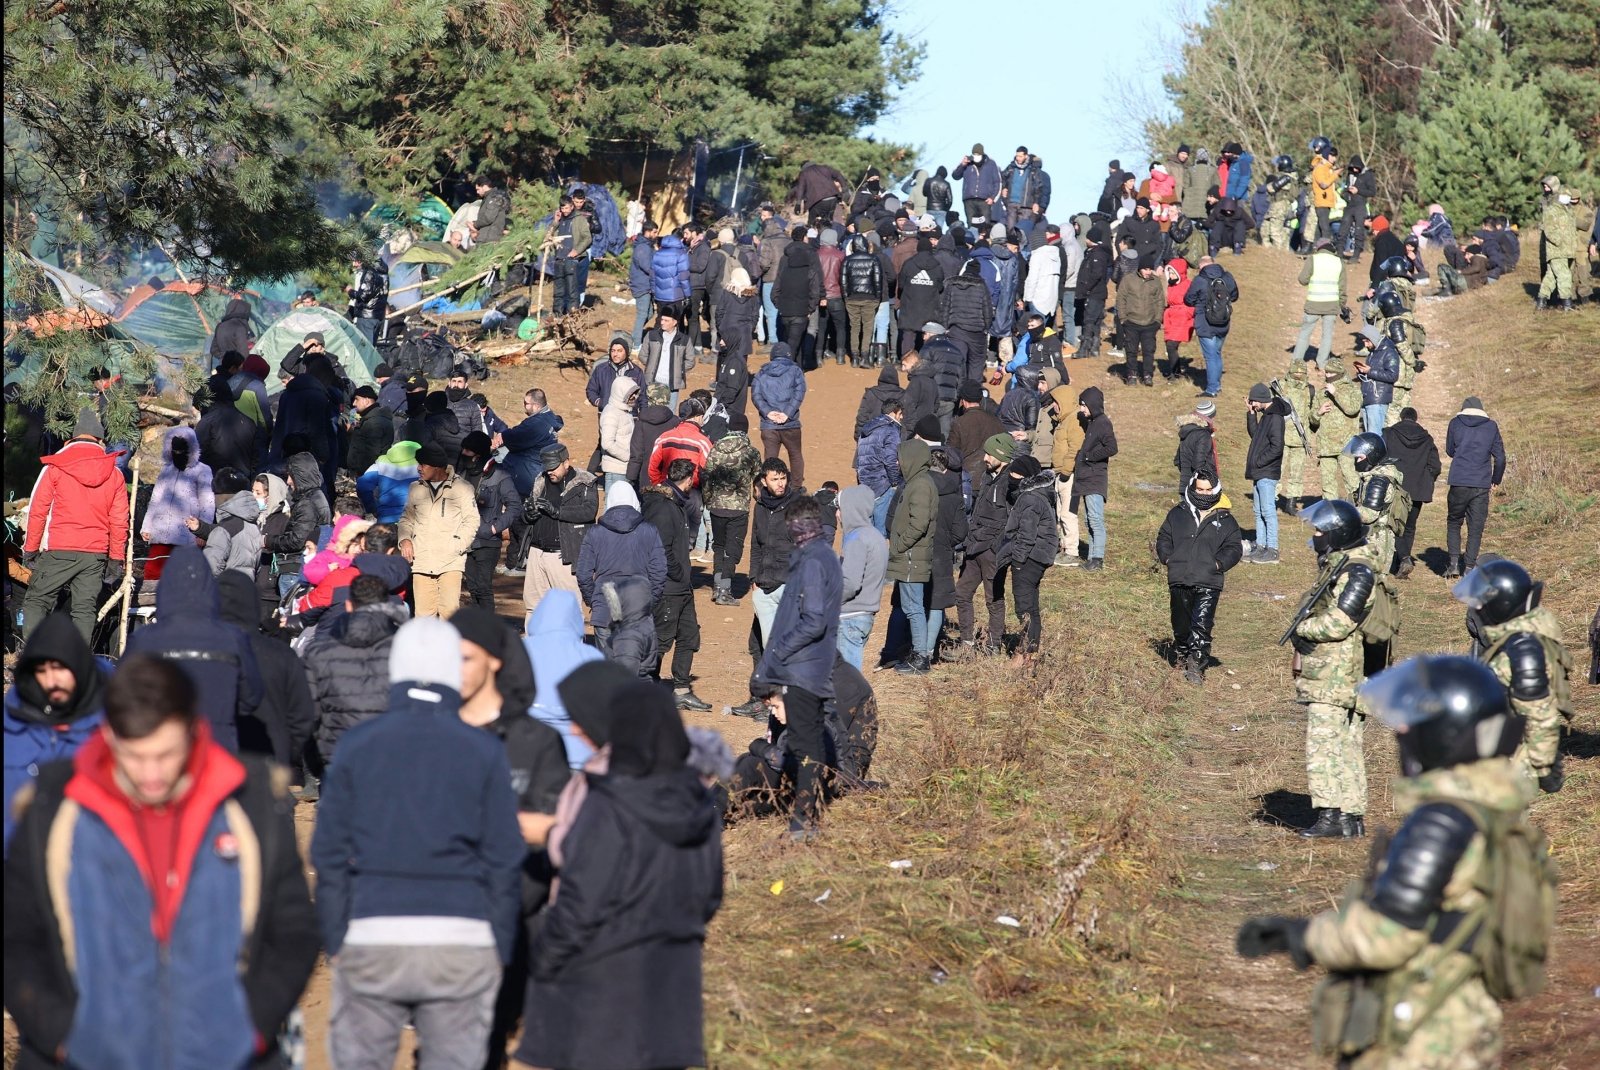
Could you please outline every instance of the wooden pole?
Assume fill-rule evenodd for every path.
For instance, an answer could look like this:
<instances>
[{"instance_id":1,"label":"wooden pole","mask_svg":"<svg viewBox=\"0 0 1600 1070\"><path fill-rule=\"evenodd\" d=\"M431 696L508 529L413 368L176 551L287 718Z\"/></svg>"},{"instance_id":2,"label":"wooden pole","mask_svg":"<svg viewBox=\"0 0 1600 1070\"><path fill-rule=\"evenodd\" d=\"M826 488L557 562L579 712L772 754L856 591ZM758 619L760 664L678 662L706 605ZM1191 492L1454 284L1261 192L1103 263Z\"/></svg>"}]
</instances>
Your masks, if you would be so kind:
<instances>
[{"instance_id":1,"label":"wooden pole","mask_svg":"<svg viewBox=\"0 0 1600 1070\"><path fill-rule=\"evenodd\" d=\"M135 451L131 467L131 477L129 495L129 530L124 556L124 570L118 592L99 612L97 622L103 619L113 607L121 606L116 656L120 657L125 649L128 632L128 621L131 599L134 529L133 520L136 510L136 501L141 465L139 454Z\"/></svg>"},{"instance_id":2,"label":"wooden pole","mask_svg":"<svg viewBox=\"0 0 1600 1070\"><path fill-rule=\"evenodd\" d=\"M451 293L484 279L499 269L495 267L486 270L473 277L430 294L421 300L411 305L387 313L385 319L392 319L402 316L419 309L424 305L438 297Z\"/></svg>"}]
</instances>

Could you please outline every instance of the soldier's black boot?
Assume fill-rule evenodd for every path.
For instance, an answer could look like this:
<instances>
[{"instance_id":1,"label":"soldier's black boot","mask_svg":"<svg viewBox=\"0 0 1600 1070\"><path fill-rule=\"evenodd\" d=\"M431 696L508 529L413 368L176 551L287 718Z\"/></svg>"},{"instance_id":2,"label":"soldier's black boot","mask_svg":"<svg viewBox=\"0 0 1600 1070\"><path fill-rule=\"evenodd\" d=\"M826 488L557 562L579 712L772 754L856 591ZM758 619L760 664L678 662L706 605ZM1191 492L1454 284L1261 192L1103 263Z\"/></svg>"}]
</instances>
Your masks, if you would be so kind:
<instances>
[{"instance_id":1,"label":"soldier's black boot","mask_svg":"<svg viewBox=\"0 0 1600 1070\"><path fill-rule=\"evenodd\" d=\"M1457 554L1452 554L1449 558L1449 562L1444 575L1445 579L1454 579L1458 578L1462 575L1461 564L1461 557Z\"/></svg>"},{"instance_id":2,"label":"soldier's black boot","mask_svg":"<svg viewBox=\"0 0 1600 1070\"><path fill-rule=\"evenodd\" d=\"M1301 830L1299 835L1304 838L1343 838L1345 834L1343 830L1342 817L1339 808L1318 808L1316 822L1308 828Z\"/></svg>"},{"instance_id":3,"label":"soldier's black boot","mask_svg":"<svg viewBox=\"0 0 1600 1070\"><path fill-rule=\"evenodd\" d=\"M1545 298L1541 297L1536 297L1536 303L1535 307L1536 311L1544 311L1547 307L1547 302Z\"/></svg>"},{"instance_id":4,"label":"soldier's black boot","mask_svg":"<svg viewBox=\"0 0 1600 1070\"><path fill-rule=\"evenodd\" d=\"M1342 834L1343 838L1364 838L1366 835L1363 815L1353 815L1341 812L1340 819Z\"/></svg>"}]
</instances>

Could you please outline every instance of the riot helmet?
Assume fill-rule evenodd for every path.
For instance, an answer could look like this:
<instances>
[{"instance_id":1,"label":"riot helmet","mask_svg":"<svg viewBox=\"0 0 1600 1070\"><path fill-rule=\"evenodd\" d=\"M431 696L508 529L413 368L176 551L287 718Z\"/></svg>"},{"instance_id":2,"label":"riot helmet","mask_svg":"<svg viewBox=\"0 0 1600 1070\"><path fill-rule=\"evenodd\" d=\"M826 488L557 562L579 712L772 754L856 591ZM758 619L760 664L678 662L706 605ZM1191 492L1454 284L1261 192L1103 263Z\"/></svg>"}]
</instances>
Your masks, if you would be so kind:
<instances>
[{"instance_id":1,"label":"riot helmet","mask_svg":"<svg viewBox=\"0 0 1600 1070\"><path fill-rule=\"evenodd\" d=\"M1401 295L1391 287L1381 291L1377 295L1377 306L1380 312L1386 317L1392 317L1403 314L1408 311ZM1381 270L1388 260L1379 266Z\"/></svg>"},{"instance_id":2,"label":"riot helmet","mask_svg":"<svg viewBox=\"0 0 1600 1070\"><path fill-rule=\"evenodd\" d=\"M1453 597L1467 606L1482 624L1497 625L1529 612L1538 606L1543 584L1536 583L1520 564L1505 558L1482 561L1455 584L1452 590Z\"/></svg>"},{"instance_id":3,"label":"riot helmet","mask_svg":"<svg viewBox=\"0 0 1600 1070\"><path fill-rule=\"evenodd\" d=\"M1357 693L1367 709L1396 731L1402 773L1413 778L1425 772L1513 754L1523 735L1523 720L1512 713L1507 690L1485 664L1461 655L1420 655L1370 678Z\"/></svg>"},{"instance_id":4,"label":"riot helmet","mask_svg":"<svg viewBox=\"0 0 1600 1070\"><path fill-rule=\"evenodd\" d=\"M1320 557L1328 553L1348 550L1363 544L1366 539L1366 528L1355 505L1348 501L1335 499L1316 502L1301 511L1298 515L1299 519L1313 529L1314 534L1308 544Z\"/></svg>"},{"instance_id":5,"label":"riot helmet","mask_svg":"<svg viewBox=\"0 0 1600 1070\"><path fill-rule=\"evenodd\" d=\"M1410 268L1408 259L1401 255L1391 255L1379 263L1378 268L1381 273L1388 278L1397 278L1409 276Z\"/></svg>"},{"instance_id":6,"label":"riot helmet","mask_svg":"<svg viewBox=\"0 0 1600 1070\"><path fill-rule=\"evenodd\" d=\"M1388 453L1386 442L1380 434L1372 432L1363 432L1351 437L1341 452L1353 458L1355 467L1358 473L1363 473L1371 470L1381 464L1387 459Z\"/></svg>"}]
</instances>

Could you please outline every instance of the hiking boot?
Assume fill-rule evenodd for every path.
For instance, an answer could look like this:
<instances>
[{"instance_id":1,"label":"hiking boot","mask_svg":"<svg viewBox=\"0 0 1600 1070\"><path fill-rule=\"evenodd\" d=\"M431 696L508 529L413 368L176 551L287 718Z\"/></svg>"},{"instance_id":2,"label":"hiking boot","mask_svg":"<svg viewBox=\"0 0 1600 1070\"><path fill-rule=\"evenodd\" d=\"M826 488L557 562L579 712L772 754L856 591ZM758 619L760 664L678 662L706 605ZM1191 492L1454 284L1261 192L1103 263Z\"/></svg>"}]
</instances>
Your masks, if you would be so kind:
<instances>
[{"instance_id":1,"label":"hiking boot","mask_svg":"<svg viewBox=\"0 0 1600 1070\"><path fill-rule=\"evenodd\" d=\"M1183 674L1185 681L1196 686L1203 685L1205 680L1205 669L1206 659L1202 656L1191 653L1184 660Z\"/></svg>"},{"instance_id":2,"label":"hiking boot","mask_svg":"<svg viewBox=\"0 0 1600 1070\"><path fill-rule=\"evenodd\" d=\"M1124 384L1128 386L1134 386L1138 385L1138 379L1133 376L1126 376L1124 379Z\"/></svg>"},{"instance_id":3,"label":"hiking boot","mask_svg":"<svg viewBox=\"0 0 1600 1070\"><path fill-rule=\"evenodd\" d=\"M713 604L720 606L731 607L735 607L739 605L739 601L732 595L730 589L720 588L715 590L712 597Z\"/></svg>"},{"instance_id":4,"label":"hiking boot","mask_svg":"<svg viewBox=\"0 0 1600 1070\"><path fill-rule=\"evenodd\" d=\"M931 670L931 661L927 655L914 652L895 667L896 673L904 675L927 675Z\"/></svg>"},{"instance_id":5,"label":"hiking boot","mask_svg":"<svg viewBox=\"0 0 1600 1070\"><path fill-rule=\"evenodd\" d=\"M1081 562L1075 554L1059 553L1055 558L1052 564L1055 567L1080 567Z\"/></svg>"},{"instance_id":6,"label":"hiking boot","mask_svg":"<svg viewBox=\"0 0 1600 1070\"><path fill-rule=\"evenodd\" d=\"M1298 832L1302 838L1344 838L1344 833L1341 813L1338 808L1324 808L1317 809L1317 818L1313 825Z\"/></svg>"},{"instance_id":7,"label":"hiking boot","mask_svg":"<svg viewBox=\"0 0 1600 1070\"><path fill-rule=\"evenodd\" d=\"M1097 572L1102 571L1104 566L1103 559L1090 558L1083 566L1084 571L1089 572Z\"/></svg>"},{"instance_id":8,"label":"hiking boot","mask_svg":"<svg viewBox=\"0 0 1600 1070\"><path fill-rule=\"evenodd\" d=\"M307 771L304 774L304 785L300 788L298 797L300 802L316 803L320 798L320 778Z\"/></svg>"},{"instance_id":9,"label":"hiking boot","mask_svg":"<svg viewBox=\"0 0 1600 1070\"><path fill-rule=\"evenodd\" d=\"M728 712L732 715L749 718L760 721L766 721L768 717L768 711L764 702L760 700L754 700L737 706L728 707Z\"/></svg>"},{"instance_id":10,"label":"hiking boot","mask_svg":"<svg viewBox=\"0 0 1600 1070\"><path fill-rule=\"evenodd\" d=\"M1153 377L1148 375L1143 377L1142 381L1144 386L1149 387L1153 387Z\"/></svg>"},{"instance_id":11,"label":"hiking boot","mask_svg":"<svg viewBox=\"0 0 1600 1070\"><path fill-rule=\"evenodd\" d=\"M680 710L690 710L698 712L705 712L711 710L712 706L695 694L691 689L674 691L675 706Z\"/></svg>"},{"instance_id":12,"label":"hiking boot","mask_svg":"<svg viewBox=\"0 0 1600 1070\"><path fill-rule=\"evenodd\" d=\"M1547 306L1547 302L1545 298L1541 297L1536 297L1535 304L1535 308L1536 312L1546 310Z\"/></svg>"},{"instance_id":13,"label":"hiking boot","mask_svg":"<svg viewBox=\"0 0 1600 1070\"><path fill-rule=\"evenodd\" d=\"M1363 815L1353 815L1346 813L1341 813L1340 820L1343 838L1364 838L1366 835Z\"/></svg>"},{"instance_id":14,"label":"hiking boot","mask_svg":"<svg viewBox=\"0 0 1600 1070\"><path fill-rule=\"evenodd\" d=\"M1258 548L1249 559L1250 563L1260 565L1278 565L1280 561L1280 555L1278 550L1274 548Z\"/></svg>"},{"instance_id":15,"label":"hiking boot","mask_svg":"<svg viewBox=\"0 0 1600 1070\"><path fill-rule=\"evenodd\" d=\"M1455 579L1460 578L1462 574L1461 561L1460 555L1450 555L1448 564L1443 578L1450 579Z\"/></svg>"},{"instance_id":16,"label":"hiking boot","mask_svg":"<svg viewBox=\"0 0 1600 1070\"><path fill-rule=\"evenodd\" d=\"M1413 571L1415 566L1415 559L1409 556L1401 560L1395 572L1395 578L1403 580L1409 578Z\"/></svg>"}]
</instances>

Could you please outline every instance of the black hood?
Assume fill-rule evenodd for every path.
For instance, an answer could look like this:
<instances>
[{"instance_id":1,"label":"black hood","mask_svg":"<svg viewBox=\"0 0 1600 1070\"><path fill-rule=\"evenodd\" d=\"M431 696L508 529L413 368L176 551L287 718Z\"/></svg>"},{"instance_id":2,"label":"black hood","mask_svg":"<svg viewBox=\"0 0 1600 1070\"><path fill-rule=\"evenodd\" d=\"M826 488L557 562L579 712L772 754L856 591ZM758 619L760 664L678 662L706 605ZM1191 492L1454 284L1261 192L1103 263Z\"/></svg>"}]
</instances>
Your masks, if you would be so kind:
<instances>
[{"instance_id":1,"label":"black hood","mask_svg":"<svg viewBox=\"0 0 1600 1070\"><path fill-rule=\"evenodd\" d=\"M57 724L75 721L100 709L103 703L105 677L96 659L67 613L56 612L46 617L30 636L16 665L15 689L20 702L12 705L11 714L26 722ZM31 670L45 660L58 661L70 668L76 680L75 692L63 708L49 709Z\"/></svg>"},{"instance_id":2,"label":"black hood","mask_svg":"<svg viewBox=\"0 0 1600 1070\"><path fill-rule=\"evenodd\" d=\"M1089 387L1080 394L1079 401L1088 409L1091 419L1103 414L1104 408L1104 400L1102 391L1097 387Z\"/></svg>"},{"instance_id":3,"label":"black hood","mask_svg":"<svg viewBox=\"0 0 1600 1070\"><path fill-rule=\"evenodd\" d=\"M622 534L627 534L638 528L642 520L642 515L638 509L627 505L618 505L607 509L601 516L599 523L609 529Z\"/></svg>"},{"instance_id":4,"label":"black hood","mask_svg":"<svg viewBox=\"0 0 1600 1070\"><path fill-rule=\"evenodd\" d=\"M886 360L883 364L877 381L878 385L891 386L898 388L901 386L898 373L898 365Z\"/></svg>"},{"instance_id":5,"label":"black hood","mask_svg":"<svg viewBox=\"0 0 1600 1070\"><path fill-rule=\"evenodd\" d=\"M804 266L809 260L809 247L806 242L792 242L785 248L782 255L786 264L790 266Z\"/></svg>"},{"instance_id":6,"label":"black hood","mask_svg":"<svg viewBox=\"0 0 1600 1070\"><path fill-rule=\"evenodd\" d=\"M659 404L646 404L640 408L637 419L648 426L669 429L678 423L679 419L667 406Z\"/></svg>"},{"instance_id":7,"label":"black hood","mask_svg":"<svg viewBox=\"0 0 1600 1070\"><path fill-rule=\"evenodd\" d=\"M397 593L408 585L411 577L410 564L401 555L363 552L355 555L352 561L352 568L360 575L369 575L376 576L384 581L392 593Z\"/></svg>"},{"instance_id":8,"label":"black hood","mask_svg":"<svg viewBox=\"0 0 1600 1070\"><path fill-rule=\"evenodd\" d=\"M1384 436L1391 436L1402 446L1408 449L1417 449L1426 445L1431 439L1429 432L1414 420L1402 420L1384 430Z\"/></svg>"},{"instance_id":9,"label":"black hood","mask_svg":"<svg viewBox=\"0 0 1600 1070\"><path fill-rule=\"evenodd\" d=\"M220 597L217 583L203 554L196 546L173 549L167 560L156 593L157 618L185 622L208 621L220 622L222 618Z\"/></svg>"},{"instance_id":10,"label":"black hood","mask_svg":"<svg viewBox=\"0 0 1600 1070\"><path fill-rule=\"evenodd\" d=\"M256 632L260 625L260 593L251 577L236 568L225 569L217 581L223 620L236 625L248 633Z\"/></svg>"},{"instance_id":11,"label":"black hood","mask_svg":"<svg viewBox=\"0 0 1600 1070\"><path fill-rule=\"evenodd\" d=\"M682 769L642 777L608 776L590 778L591 791L611 798L617 805L664 842L677 847L693 847L705 843L715 831L718 817L710 795L692 770Z\"/></svg>"},{"instance_id":12,"label":"black hood","mask_svg":"<svg viewBox=\"0 0 1600 1070\"><path fill-rule=\"evenodd\" d=\"M315 491L320 492L323 488L323 479L315 456L307 451L290 455L285 462L286 474L295 480L294 496L299 497Z\"/></svg>"}]
</instances>

